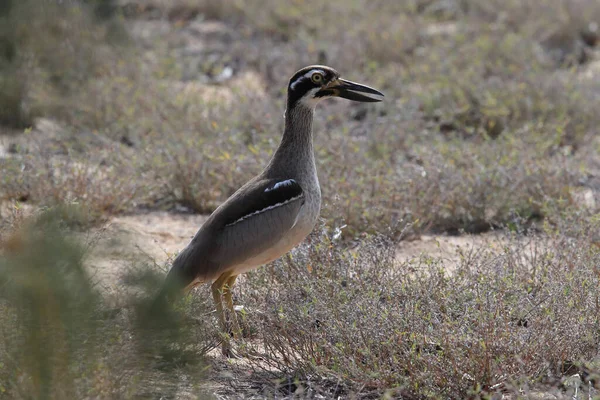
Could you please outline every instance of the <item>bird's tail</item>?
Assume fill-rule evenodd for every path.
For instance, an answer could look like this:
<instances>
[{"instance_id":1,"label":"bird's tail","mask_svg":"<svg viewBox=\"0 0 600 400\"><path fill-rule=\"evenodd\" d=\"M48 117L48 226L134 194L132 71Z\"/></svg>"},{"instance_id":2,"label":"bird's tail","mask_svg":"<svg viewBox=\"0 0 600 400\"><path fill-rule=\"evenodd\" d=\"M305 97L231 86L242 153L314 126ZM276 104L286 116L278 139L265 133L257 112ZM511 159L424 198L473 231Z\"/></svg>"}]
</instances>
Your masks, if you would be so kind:
<instances>
[{"instance_id":1,"label":"bird's tail","mask_svg":"<svg viewBox=\"0 0 600 400\"><path fill-rule=\"evenodd\" d=\"M182 288L182 282L172 268L165 280L160 289L156 294L140 304L138 311L136 320L138 329L142 332L139 343L141 353L150 356L154 359L158 356L165 357L165 354L172 354L173 349L172 344L182 340L184 332L185 325L183 321L184 315L181 308L174 306L183 293Z\"/></svg>"},{"instance_id":2,"label":"bird's tail","mask_svg":"<svg viewBox=\"0 0 600 400\"><path fill-rule=\"evenodd\" d=\"M170 308L172 304L182 297L185 292L194 284L196 278L187 267L189 263L190 250L189 246L179 254L173 262L172 266L168 273L160 290L150 302L147 312L148 317L155 318L170 312Z\"/></svg>"},{"instance_id":3,"label":"bird's tail","mask_svg":"<svg viewBox=\"0 0 600 400\"><path fill-rule=\"evenodd\" d=\"M156 312L163 311L177 300L182 295L182 281L175 272L173 274L173 267L169 272L159 291L150 302L149 311L153 313Z\"/></svg>"},{"instance_id":4,"label":"bird's tail","mask_svg":"<svg viewBox=\"0 0 600 400\"><path fill-rule=\"evenodd\" d=\"M193 284L195 278L186 273L185 263L186 257L185 249L174 261L172 266L167 275L161 288L151 303L150 311L162 310L179 299Z\"/></svg>"}]
</instances>

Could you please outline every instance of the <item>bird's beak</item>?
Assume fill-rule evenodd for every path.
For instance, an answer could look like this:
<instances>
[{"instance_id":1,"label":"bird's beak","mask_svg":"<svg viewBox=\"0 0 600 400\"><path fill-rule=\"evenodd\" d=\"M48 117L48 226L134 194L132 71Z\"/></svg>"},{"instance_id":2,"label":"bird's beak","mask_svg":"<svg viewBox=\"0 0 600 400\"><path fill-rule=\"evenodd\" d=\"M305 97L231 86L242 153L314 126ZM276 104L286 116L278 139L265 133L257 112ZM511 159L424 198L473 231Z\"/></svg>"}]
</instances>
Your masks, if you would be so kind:
<instances>
[{"instance_id":1,"label":"bird's beak","mask_svg":"<svg viewBox=\"0 0 600 400\"><path fill-rule=\"evenodd\" d=\"M360 84L339 78L338 78L319 91L316 96L335 96L345 98L353 101L366 102L378 102L383 100L384 94L370 87Z\"/></svg>"}]
</instances>

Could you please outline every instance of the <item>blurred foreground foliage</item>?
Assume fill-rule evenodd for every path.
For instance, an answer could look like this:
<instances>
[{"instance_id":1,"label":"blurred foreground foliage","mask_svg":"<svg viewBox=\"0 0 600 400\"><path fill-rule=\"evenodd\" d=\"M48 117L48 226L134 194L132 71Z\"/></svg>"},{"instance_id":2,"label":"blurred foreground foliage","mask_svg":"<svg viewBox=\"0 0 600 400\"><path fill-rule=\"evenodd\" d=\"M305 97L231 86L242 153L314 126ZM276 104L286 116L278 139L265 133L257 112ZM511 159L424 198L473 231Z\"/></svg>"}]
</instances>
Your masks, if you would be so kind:
<instances>
[{"instance_id":1,"label":"blurred foreground foliage","mask_svg":"<svg viewBox=\"0 0 600 400\"><path fill-rule=\"evenodd\" d=\"M199 393L205 370L203 355L217 344L210 325L200 320L200 329L191 324L185 315L201 311L206 305L198 302L174 309L169 308L149 315L147 301L157 290L160 280L146 268L144 274L144 285L135 290L135 294L121 292L119 297L111 299L103 297L98 281L83 264L87 249L73 240L60 214L49 211L23 224L18 231L1 243L0 267L0 396L13 399L118 398L137 398L145 396L174 396L178 393ZM178 371L182 380L169 378L174 370Z\"/></svg>"},{"instance_id":2,"label":"blurred foreground foliage","mask_svg":"<svg viewBox=\"0 0 600 400\"><path fill-rule=\"evenodd\" d=\"M0 125L18 128L32 126L35 117L59 110L66 105L57 102L61 97L65 97L80 89L87 80L96 75L105 63L104 55L106 46L124 37L125 32L114 17L116 3L112 0L80 1L4 0L0 6Z\"/></svg>"}]
</instances>

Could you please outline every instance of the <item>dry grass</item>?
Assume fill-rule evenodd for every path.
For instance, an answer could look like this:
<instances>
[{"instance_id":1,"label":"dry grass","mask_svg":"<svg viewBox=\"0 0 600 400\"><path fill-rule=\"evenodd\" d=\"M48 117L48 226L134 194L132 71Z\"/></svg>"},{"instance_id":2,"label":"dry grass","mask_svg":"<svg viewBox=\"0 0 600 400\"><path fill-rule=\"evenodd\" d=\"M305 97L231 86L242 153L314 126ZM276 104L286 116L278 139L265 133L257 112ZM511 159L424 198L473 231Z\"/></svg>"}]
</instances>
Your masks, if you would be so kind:
<instances>
[{"instance_id":1,"label":"dry grass","mask_svg":"<svg viewBox=\"0 0 600 400\"><path fill-rule=\"evenodd\" d=\"M282 94L280 88L288 76L273 71L292 71L300 64L318 60L344 66L343 74L383 89L389 99L383 106L323 105L317 115L316 138L326 205L325 214L331 222L348 225L347 234L355 235L365 231L395 235L409 224L416 233L426 229L477 232L511 222L515 216L538 218L546 202L570 199L570 186L587 162L572 157L588 140L598 122L591 99L594 93L576 81L577 68L557 70L543 47L553 19L563 19L575 36L595 18L596 6L586 1L579 8L544 6L540 26L530 26L517 11L534 8L530 3L510 3L504 7L504 18L491 21L487 7L459 2L442 13L432 1L397 5L391 2L314 5L265 1L262 7L247 7L241 2L231 2L231 13L225 15L216 2L128 5L140 19L149 13L181 24L180 30L169 28L160 40L150 32L155 53L129 46L126 51L105 47L114 65L96 64L96 74L68 81L77 88L58 102L44 96L45 115L61 118L76 130L69 147L68 168L43 151L31 158L37 176L53 175L48 169L63 169L63 191L51 180L24 181L23 177L8 178L4 197L79 201L87 191L94 215L133 210L139 206L170 207L176 202L197 212L210 212L251 175L259 171L280 137ZM219 25L213 51L221 52L211 66L202 64L196 71L185 70L188 56L163 44L193 45L185 28L201 15L226 20L257 32L253 38ZM217 88L178 80L217 72L245 57L244 64L255 67L264 75L245 74ZM88 174L98 168L95 164L73 167L100 147L110 150L112 157L100 160L106 171L89 180ZM347 25L323 23L335 15L340 20L356 21L348 31ZM89 131L101 141L76 145L86 137L78 132ZM83 37L80 46L86 51L97 48L97 42ZM220 37L235 41L228 54L218 43ZM290 41L307 55L301 57L284 46ZM10 161L11 168L28 170L28 166ZM107 199L92 195L95 190L112 195ZM369 21L377 20L381 29L374 31Z\"/></svg>"},{"instance_id":2,"label":"dry grass","mask_svg":"<svg viewBox=\"0 0 600 400\"><path fill-rule=\"evenodd\" d=\"M295 380L293 391L317 391L329 398L350 396L377 398L385 393L395 398L486 398L494 393L529 395L540 391L573 393L573 388L561 386L567 377L579 373L584 382L598 377L597 353L600 303L598 291L598 247L591 247L587 234L599 228L595 222L581 225L574 236L551 235L546 239L514 236L500 253L483 248L465 252L456 271L448 275L443 261L425 257L401 264L395 261L394 245L381 238L366 239L355 250L349 250L333 243L326 234L316 235L312 243L274 267L250 275L240 299L252 310L261 310L249 315L264 355L254 368L271 372L271 376ZM285 384L280 390L290 390Z\"/></svg>"},{"instance_id":3,"label":"dry grass","mask_svg":"<svg viewBox=\"0 0 600 400\"><path fill-rule=\"evenodd\" d=\"M207 214L263 166L280 139L286 80L300 66L319 62L338 68L345 77L377 87L387 95L384 103L373 105L329 101L319 106L315 119L315 142L324 202L324 229L343 233L341 242L324 233L284 262L250 275L238 297L249 308L248 328L264 348L263 366L287 383L281 387L265 381L259 395L300 397L320 393L324 396L447 398L485 398L498 391L532 393L539 388L570 396L568 376L598 373L598 202L582 207L578 192L583 184L597 198L598 150L597 77L600 7L595 0L495 1L447 0L377 1L124 1L114 9L114 2L40 2L29 0L0 10L0 124L25 131L12 134L11 145L0 149L1 238L24 224L23 207L57 209L63 224L83 230L116 214L151 209L182 209ZM48 313L65 313L74 302L70 294L54 309L21 307L31 292L11 292L2 302L2 326L11 326L0 345L0 392L19 397L133 397L145 384L150 397L194 391L142 356L134 335L137 331L133 299L123 298L124 310L109 318L99 316L110 307L82 273L77 282L86 287L82 327L52 322ZM443 261L426 258L399 265L394 259L393 241L433 231L454 234L504 228L518 236L500 255L484 248L465 255L456 274L446 274ZM180 376L200 377L203 366L189 361L204 354L216 337L212 317L206 331L185 330L167 349ZM78 247L64 241L50 242L37 238L29 245L42 247L54 265L70 265L79 272ZM15 349L31 348L48 366L58 354L38 352L49 339L70 349L54 371L38 370ZM38 259L2 255L3 279L9 279L15 266L39 267ZM53 328L38 338L30 335L33 316ZM193 301L179 305L179 318L209 307ZM41 281L57 283L67 271L58 267ZM41 305L42 292L54 297L54 284L33 297ZM56 283L56 293L70 293L71 287ZM138 368L142 381L130 380ZM141 276L131 282L154 282ZM151 293L150 283L137 291Z\"/></svg>"}]
</instances>

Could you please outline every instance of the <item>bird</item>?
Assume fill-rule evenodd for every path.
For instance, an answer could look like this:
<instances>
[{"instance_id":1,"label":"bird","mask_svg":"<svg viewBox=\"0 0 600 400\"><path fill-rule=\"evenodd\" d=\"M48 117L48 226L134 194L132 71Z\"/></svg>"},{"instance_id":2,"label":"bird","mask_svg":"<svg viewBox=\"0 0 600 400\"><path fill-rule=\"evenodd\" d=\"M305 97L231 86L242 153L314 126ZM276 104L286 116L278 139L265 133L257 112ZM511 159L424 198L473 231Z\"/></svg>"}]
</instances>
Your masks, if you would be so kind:
<instances>
[{"instance_id":1,"label":"bird","mask_svg":"<svg viewBox=\"0 0 600 400\"><path fill-rule=\"evenodd\" d=\"M233 354L229 340L230 332L236 341L242 334L233 308L232 289L238 276L277 259L303 241L313 229L320 213L321 193L316 167L313 145L313 118L316 105L325 98L339 97L359 102L378 102L383 100L384 94L370 87L340 78L340 74L332 68L322 65L310 65L299 70L290 78L287 88L287 103L284 130L279 146L262 172L245 184L215 210L200 228L188 244L174 260L165 280L161 294L168 298L185 293L201 283L211 283L211 290L219 321L220 328L227 338L222 341L222 353L228 357ZM223 306L223 299L228 309L232 330L228 331Z\"/></svg>"}]
</instances>

